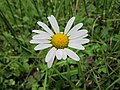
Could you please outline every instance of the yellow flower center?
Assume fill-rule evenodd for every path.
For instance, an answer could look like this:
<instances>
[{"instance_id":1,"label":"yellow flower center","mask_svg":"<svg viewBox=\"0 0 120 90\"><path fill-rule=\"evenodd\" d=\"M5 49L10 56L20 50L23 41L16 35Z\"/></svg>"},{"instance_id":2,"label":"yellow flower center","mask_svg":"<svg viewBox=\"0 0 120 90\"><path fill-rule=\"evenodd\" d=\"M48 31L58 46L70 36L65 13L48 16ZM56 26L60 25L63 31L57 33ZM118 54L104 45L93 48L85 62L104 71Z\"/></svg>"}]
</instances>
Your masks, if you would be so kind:
<instances>
[{"instance_id":1,"label":"yellow flower center","mask_svg":"<svg viewBox=\"0 0 120 90\"><path fill-rule=\"evenodd\" d=\"M67 35L60 33L53 35L52 39L51 40L52 45L57 48L60 49L67 47L68 45L69 40Z\"/></svg>"}]
</instances>

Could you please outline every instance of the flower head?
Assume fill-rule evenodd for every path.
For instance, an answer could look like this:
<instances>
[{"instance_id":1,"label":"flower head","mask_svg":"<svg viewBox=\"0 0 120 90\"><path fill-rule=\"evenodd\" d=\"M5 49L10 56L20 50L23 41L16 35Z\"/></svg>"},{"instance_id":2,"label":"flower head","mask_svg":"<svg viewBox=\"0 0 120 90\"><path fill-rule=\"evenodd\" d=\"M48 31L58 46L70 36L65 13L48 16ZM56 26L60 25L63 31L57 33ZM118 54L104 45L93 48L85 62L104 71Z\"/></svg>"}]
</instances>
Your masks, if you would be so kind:
<instances>
[{"instance_id":1,"label":"flower head","mask_svg":"<svg viewBox=\"0 0 120 90\"><path fill-rule=\"evenodd\" d=\"M53 29L52 31L45 23L38 21L37 24L42 27L45 31L39 30L33 30L31 31L36 33L38 34L33 36L31 41L30 42L30 43L39 44L33 49L36 50L42 50L47 48L51 48L50 49L47 54L45 60L47 62L49 69L52 66L55 56L58 60L65 59L63 60L67 59L67 55L68 56L74 60L79 61L80 59L78 55L76 53L69 49L69 47L80 50L84 50L83 44L88 43L89 41L89 39L84 38L88 36L87 31L88 33L88 31L84 29L80 30L79 30L83 25L83 23L80 23L76 25L72 28L71 28L73 23L75 19L75 17L72 17L68 22L65 28L64 32L60 32L60 31L57 21L53 15L51 15L48 19Z\"/></svg>"}]
</instances>

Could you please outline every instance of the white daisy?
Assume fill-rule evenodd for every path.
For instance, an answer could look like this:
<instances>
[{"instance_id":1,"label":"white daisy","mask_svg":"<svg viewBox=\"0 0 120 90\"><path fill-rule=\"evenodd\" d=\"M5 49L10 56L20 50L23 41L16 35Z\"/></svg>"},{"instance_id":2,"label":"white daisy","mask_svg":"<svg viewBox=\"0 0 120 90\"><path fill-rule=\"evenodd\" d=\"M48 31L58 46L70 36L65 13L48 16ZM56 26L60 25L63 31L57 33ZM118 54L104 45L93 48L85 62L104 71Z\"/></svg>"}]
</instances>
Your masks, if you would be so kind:
<instances>
[{"instance_id":1,"label":"white daisy","mask_svg":"<svg viewBox=\"0 0 120 90\"><path fill-rule=\"evenodd\" d=\"M89 42L89 39L84 38L88 36L87 31L88 33L88 31L84 29L80 30L79 30L83 25L83 23L80 23L76 25L72 28L71 28L73 23L75 19L75 17L72 17L68 22L65 28L64 32L60 32L60 31L57 21L53 15L51 15L48 19L53 29L53 32L45 23L38 21L37 24L42 27L45 31L39 30L35 30L31 31L37 33L38 34L33 36L31 41L30 42L30 43L39 44L33 49L36 50L41 50L51 47L51 48L48 52L46 56L45 61L47 62L49 69L52 66L55 56L58 60L65 59L63 60L67 59L67 55L68 56L74 60L77 61L81 60L80 59L78 55L76 53L69 49L69 47L80 50L84 50L83 44L85 44Z\"/></svg>"}]
</instances>

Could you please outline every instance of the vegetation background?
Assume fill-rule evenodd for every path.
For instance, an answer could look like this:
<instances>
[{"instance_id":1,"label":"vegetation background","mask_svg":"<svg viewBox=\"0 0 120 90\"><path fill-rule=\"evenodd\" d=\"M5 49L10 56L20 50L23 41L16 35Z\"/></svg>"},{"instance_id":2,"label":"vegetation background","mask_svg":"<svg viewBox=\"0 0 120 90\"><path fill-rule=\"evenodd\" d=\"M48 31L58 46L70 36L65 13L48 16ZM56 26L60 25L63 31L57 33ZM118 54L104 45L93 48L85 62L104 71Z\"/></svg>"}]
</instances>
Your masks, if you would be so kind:
<instances>
[{"instance_id":1,"label":"vegetation background","mask_svg":"<svg viewBox=\"0 0 120 90\"><path fill-rule=\"evenodd\" d=\"M0 90L120 90L120 0L0 0ZM35 52L34 49L35 45L31 45L29 42L34 34L32 31L34 29L42 29L35 23L38 21L42 21L50 26L50 25L47 19L49 15L54 15L58 21L60 26L61 30L63 30L68 20L73 16L77 17L76 18L74 25L81 22L84 23L83 28L87 29L88 31L90 42L89 44L84 45L86 49L83 51L76 51L82 61L77 62L69 58L66 60L62 60L58 61L56 60L52 68L48 69L47 65L44 59L48 49L41 51Z\"/></svg>"}]
</instances>

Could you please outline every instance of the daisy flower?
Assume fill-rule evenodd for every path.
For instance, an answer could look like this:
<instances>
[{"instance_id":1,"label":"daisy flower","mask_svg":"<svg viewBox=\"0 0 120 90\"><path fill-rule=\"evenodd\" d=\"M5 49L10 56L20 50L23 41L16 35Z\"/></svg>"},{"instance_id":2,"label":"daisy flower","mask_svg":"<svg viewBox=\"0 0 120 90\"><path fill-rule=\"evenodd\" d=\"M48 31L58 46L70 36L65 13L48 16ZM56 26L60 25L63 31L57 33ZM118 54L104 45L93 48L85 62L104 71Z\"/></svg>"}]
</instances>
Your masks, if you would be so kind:
<instances>
[{"instance_id":1,"label":"daisy flower","mask_svg":"<svg viewBox=\"0 0 120 90\"><path fill-rule=\"evenodd\" d=\"M39 44L33 49L36 50L42 50L47 48L51 48L50 49L47 54L45 58L45 63L46 61L49 69L52 65L54 61L55 57L59 60L64 59L64 60L67 59L67 55L68 56L72 59L76 61L79 61L80 59L78 55L73 51L70 49L69 48L69 47L72 48L80 50L84 50L83 44L85 44L89 42L89 39L84 38L88 36L87 31L88 33L88 31L84 29L80 30L80 29L83 25L83 23L80 23L76 25L73 28L72 25L75 19L75 17L72 17L68 22L64 30L64 32L60 32L60 29L57 22L56 18L52 15L48 18L48 19L52 27L52 31L45 23L38 21L37 24L42 27L45 31L39 30L33 30L31 31L37 34L33 36L31 41L30 42L30 43L37 44Z\"/></svg>"}]
</instances>

